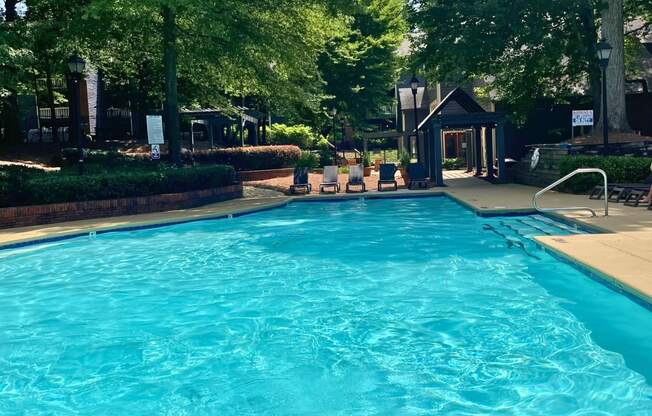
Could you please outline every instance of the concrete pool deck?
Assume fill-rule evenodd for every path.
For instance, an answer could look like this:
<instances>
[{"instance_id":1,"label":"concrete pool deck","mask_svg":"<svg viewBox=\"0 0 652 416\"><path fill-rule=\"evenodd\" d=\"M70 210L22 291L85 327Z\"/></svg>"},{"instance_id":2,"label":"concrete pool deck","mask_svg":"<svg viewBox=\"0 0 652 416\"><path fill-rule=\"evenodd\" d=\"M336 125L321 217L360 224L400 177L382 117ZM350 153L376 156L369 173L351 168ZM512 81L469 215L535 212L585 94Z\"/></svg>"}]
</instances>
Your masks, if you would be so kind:
<instances>
[{"instance_id":1,"label":"concrete pool deck","mask_svg":"<svg viewBox=\"0 0 652 416\"><path fill-rule=\"evenodd\" d=\"M595 234L556 237L538 237L536 241L560 256L579 263L600 277L604 278L626 291L652 304L652 212L643 208L626 207L622 204L609 204L610 216L602 217L604 201L591 201L585 196L551 192L542 198L541 205L545 207L588 206L598 211L598 217L592 217L586 212L567 212L553 216L604 232ZM245 198L212 204L197 208L165 212L96 219L38 226L0 230L0 248L25 244L34 241L55 239L95 232L191 221L235 215L283 206L293 200L345 199L363 196L346 194L301 196L293 197L262 191ZM446 187L429 189L425 191L367 192L364 197L424 196L442 194L448 195L481 215L494 215L520 213L533 213L532 197L538 188L515 184L495 185L460 171L452 171L445 174Z\"/></svg>"}]
</instances>

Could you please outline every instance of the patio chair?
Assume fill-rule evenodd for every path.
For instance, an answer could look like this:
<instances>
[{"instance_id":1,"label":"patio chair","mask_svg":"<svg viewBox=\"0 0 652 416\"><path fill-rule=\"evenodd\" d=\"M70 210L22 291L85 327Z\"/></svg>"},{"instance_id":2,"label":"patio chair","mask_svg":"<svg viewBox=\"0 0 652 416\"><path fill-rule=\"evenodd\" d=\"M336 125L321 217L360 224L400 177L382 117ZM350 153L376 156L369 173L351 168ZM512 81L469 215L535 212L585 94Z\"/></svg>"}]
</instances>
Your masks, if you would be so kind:
<instances>
[{"instance_id":1,"label":"patio chair","mask_svg":"<svg viewBox=\"0 0 652 416\"><path fill-rule=\"evenodd\" d=\"M309 168L305 167L295 167L294 171L293 180L293 185L290 186L290 193L295 194L298 189L304 189L307 194L311 193L312 187L308 180L309 174Z\"/></svg>"},{"instance_id":2,"label":"patio chair","mask_svg":"<svg viewBox=\"0 0 652 416\"><path fill-rule=\"evenodd\" d=\"M650 189L652 189L652 186L648 188L639 188L631 190L624 201L625 205L634 207L638 207L643 200L650 194ZM648 208L649 208L652 201L648 201Z\"/></svg>"},{"instance_id":3,"label":"patio chair","mask_svg":"<svg viewBox=\"0 0 652 416\"><path fill-rule=\"evenodd\" d=\"M408 166L408 176L409 180L407 185L410 190L415 186L426 189L428 188L428 182L425 176L425 170L423 165L419 163L410 163Z\"/></svg>"},{"instance_id":4,"label":"patio chair","mask_svg":"<svg viewBox=\"0 0 652 416\"><path fill-rule=\"evenodd\" d=\"M380 164L380 177L378 183L378 191L384 191L388 189L383 189L383 185L389 184L393 185L393 189L394 191L398 190L398 185L396 179L395 180L396 166L393 164Z\"/></svg>"},{"instance_id":5,"label":"patio chair","mask_svg":"<svg viewBox=\"0 0 652 416\"><path fill-rule=\"evenodd\" d=\"M353 165L349 167L349 176L348 180L346 184L346 193L353 192L350 187L355 186L361 186L361 192L366 192L366 186L364 180L364 169L362 165Z\"/></svg>"},{"instance_id":6,"label":"patio chair","mask_svg":"<svg viewBox=\"0 0 652 416\"><path fill-rule=\"evenodd\" d=\"M603 198L606 192L607 198L611 202L621 202L627 200L630 193L634 190L639 190L648 187L652 184L652 174L650 174L643 183L611 183L607 184L607 188L605 192L604 185L598 185L594 187L589 196L589 199L599 200Z\"/></svg>"},{"instance_id":7,"label":"patio chair","mask_svg":"<svg viewBox=\"0 0 652 416\"><path fill-rule=\"evenodd\" d=\"M325 166L323 171L323 175L322 182L320 185L320 193L324 193L327 188L333 188L333 193L336 193L340 191L340 185L338 181L338 166Z\"/></svg>"}]
</instances>

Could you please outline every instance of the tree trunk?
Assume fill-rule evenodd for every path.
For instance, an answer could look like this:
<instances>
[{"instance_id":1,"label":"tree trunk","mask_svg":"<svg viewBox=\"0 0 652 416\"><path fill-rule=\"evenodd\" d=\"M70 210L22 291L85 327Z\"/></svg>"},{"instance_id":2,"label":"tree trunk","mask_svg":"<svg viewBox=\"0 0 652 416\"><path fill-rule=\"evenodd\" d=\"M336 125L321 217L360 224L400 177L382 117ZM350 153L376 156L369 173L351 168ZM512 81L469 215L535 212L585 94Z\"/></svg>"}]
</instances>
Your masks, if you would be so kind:
<instances>
[{"instance_id":1,"label":"tree trunk","mask_svg":"<svg viewBox=\"0 0 652 416\"><path fill-rule=\"evenodd\" d=\"M49 61L46 57L46 67L45 71L48 100L51 116L50 114L50 119L52 126L52 139L55 144L59 144L59 139L57 125L57 121L55 111L55 107L52 78L49 63Z\"/></svg>"},{"instance_id":2,"label":"tree trunk","mask_svg":"<svg viewBox=\"0 0 652 416\"><path fill-rule=\"evenodd\" d=\"M2 114L4 130L4 139L12 143L17 143L20 141L19 132L19 113L17 91L17 85L9 85L5 87L8 90L9 94L4 101L2 107ZM5 14L4 16L5 24L15 22L18 17L16 9L17 0L5 0Z\"/></svg>"},{"instance_id":3,"label":"tree trunk","mask_svg":"<svg viewBox=\"0 0 652 416\"><path fill-rule=\"evenodd\" d=\"M623 0L609 0L606 4L606 8L602 10L602 25L601 29L602 35L613 48L607 69L607 89L606 87L607 99L608 123L610 131L623 132L631 131L627 118L625 95L624 41L624 29ZM601 113L600 121L598 125L602 125L603 110Z\"/></svg>"},{"instance_id":4,"label":"tree trunk","mask_svg":"<svg viewBox=\"0 0 652 416\"><path fill-rule=\"evenodd\" d=\"M179 123L178 104L177 81L177 56L176 43L177 35L176 30L175 13L170 7L162 5L163 27L164 63L165 77L165 103L164 107L165 129L165 134L168 144L171 161L177 166L181 166L180 128Z\"/></svg>"},{"instance_id":5,"label":"tree trunk","mask_svg":"<svg viewBox=\"0 0 652 416\"><path fill-rule=\"evenodd\" d=\"M589 1L584 1L581 6L580 15L582 30L584 34L584 45L586 54L587 70L589 85L589 93L593 100L594 120L596 121L600 118L601 104L601 75L595 52L595 46L598 41L597 30L595 22L593 4Z\"/></svg>"}]
</instances>

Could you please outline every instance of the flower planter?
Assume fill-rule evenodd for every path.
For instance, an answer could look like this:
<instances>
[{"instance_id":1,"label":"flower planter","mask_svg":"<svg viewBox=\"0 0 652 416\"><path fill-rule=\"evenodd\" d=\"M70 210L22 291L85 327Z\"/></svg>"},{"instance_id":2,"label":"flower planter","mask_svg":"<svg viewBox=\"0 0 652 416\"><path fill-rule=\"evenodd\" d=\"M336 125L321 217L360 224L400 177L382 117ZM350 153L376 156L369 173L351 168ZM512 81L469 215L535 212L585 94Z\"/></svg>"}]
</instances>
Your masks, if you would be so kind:
<instances>
[{"instance_id":1,"label":"flower planter","mask_svg":"<svg viewBox=\"0 0 652 416\"><path fill-rule=\"evenodd\" d=\"M401 167L399 170L405 184L407 186L409 181L409 177L406 168Z\"/></svg>"},{"instance_id":2,"label":"flower planter","mask_svg":"<svg viewBox=\"0 0 652 416\"><path fill-rule=\"evenodd\" d=\"M367 177L371 176L372 168L373 167L367 166L369 167L364 167L364 176Z\"/></svg>"}]
</instances>

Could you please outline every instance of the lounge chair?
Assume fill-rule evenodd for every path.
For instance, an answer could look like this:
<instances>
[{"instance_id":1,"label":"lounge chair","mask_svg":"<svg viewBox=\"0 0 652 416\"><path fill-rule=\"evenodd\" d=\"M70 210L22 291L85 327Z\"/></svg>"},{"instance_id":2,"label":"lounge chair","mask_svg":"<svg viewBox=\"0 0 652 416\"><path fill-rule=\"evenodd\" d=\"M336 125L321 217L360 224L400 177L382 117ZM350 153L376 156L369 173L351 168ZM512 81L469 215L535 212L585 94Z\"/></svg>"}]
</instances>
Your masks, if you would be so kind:
<instances>
[{"instance_id":1,"label":"lounge chair","mask_svg":"<svg viewBox=\"0 0 652 416\"><path fill-rule=\"evenodd\" d=\"M361 186L361 192L366 192L366 186L364 180L364 169L362 165L350 165L349 168L349 176L348 181L346 184L346 193L352 192L351 187L354 186Z\"/></svg>"},{"instance_id":2,"label":"lounge chair","mask_svg":"<svg viewBox=\"0 0 652 416\"><path fill-rule=\"evenodd\" d=\"M639 188L631 190L625 199L624 204L628 206L638 207L640 204L650 193L652 186L647 188ZM652 200L648 202L648 208L652 207Z\"/></svg>"},{"instance_id":3,"label":"lounge chair","mask_svg":"<svg viewBox=\"0 0 652 416\"><path fill-rule=\"evenodd\" d=\"M603 198L606 193L608 201L613 202L619 202L626 201L628 198L630 193L635 190L640 190L645 188L649 189L650 185L652 185L652 174L650 174L643 183L611 183L607 185L607 188L605 192L604 185L598 185L594 187L589 196L589 199L598 200Z\"/></svg>"},{"instance_id":4,"label":"lounge chair","mask_svg":"<svg viewBox=\"0 0 652 416\"><path fill-rule=\"evenodd\" d=\"M393 185L394 191L398 190L398 185L396 179L395 180L396 166L393 164L380 164L380 178L378 182L378 191L384 191L383 185L389 184Z\"/></svg>"},{"instance_id":5,"label":"lounge chair","mask_svg":"<svg viewBox=\"0 0 652 416\"><path fill-rule=\"evenodd\" d=\"M428 189L428 182L425 176L425 170L423 165L419 163L410 163L408 166L408 178L409 180L407 184L408 189L413 189L414 185L420 188Z\"/></svg>"},{"instance_id":6,"label":"lounge chair","mask_svg":"<svg viewBox=\"0 0 652 416\"><path fill-rule=\"evenodd\" d=\"M333 193L336 193L340 191L340 185L338 182L338 166L325 166L323 172L323 177L322 182L320 185L320 193L325 192L326 188L333 188Z\"/></svg>"},{"instance_id":7,"label":"lounge chair","mask_svg":"<svg viewBox=\"0 0 652 416\"><path fill-rule=\"evenodd\" d=\"M295 194L298 189L305 189L305 192L309 194L312 190L312 187L308 180L309 172L309 168L305 167L296 167L294 170L293 185L290 186L290 193Z\"/></svg>"}]
</instances>

